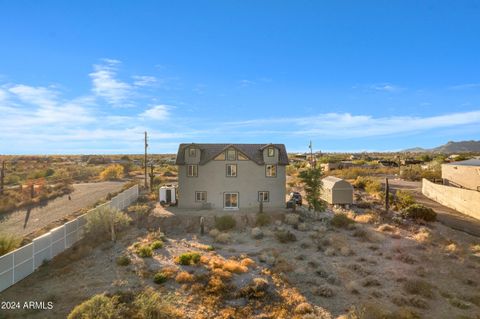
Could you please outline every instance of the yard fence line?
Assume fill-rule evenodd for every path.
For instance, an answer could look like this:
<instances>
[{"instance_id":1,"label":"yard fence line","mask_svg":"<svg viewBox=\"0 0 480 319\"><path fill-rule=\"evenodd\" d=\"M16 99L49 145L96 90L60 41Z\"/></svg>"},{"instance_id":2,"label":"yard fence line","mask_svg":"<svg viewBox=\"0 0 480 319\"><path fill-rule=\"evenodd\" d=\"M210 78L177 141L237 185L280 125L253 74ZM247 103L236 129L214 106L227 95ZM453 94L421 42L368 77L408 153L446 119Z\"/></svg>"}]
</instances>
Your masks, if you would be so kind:
<instances>
[{"instance_id":1,"label":"yard fence line","mask_svg":"<svg viewBox=\"0 0 480 319\"><path fill-rule=\"evenodd\" d=\"M84 237L84 229L87 221L86 216L93 211L103 207L110 207L122 210L137 200L139 192L138 184L113 197L110 201L98 206L73 220L68 222L61 226L53 229L47 233L36 238L30 243L0 257L0 292L15 284L29 275L37 269L46 261L50 260L72 246L77 242Z\"/></svg>"}]
</instances>

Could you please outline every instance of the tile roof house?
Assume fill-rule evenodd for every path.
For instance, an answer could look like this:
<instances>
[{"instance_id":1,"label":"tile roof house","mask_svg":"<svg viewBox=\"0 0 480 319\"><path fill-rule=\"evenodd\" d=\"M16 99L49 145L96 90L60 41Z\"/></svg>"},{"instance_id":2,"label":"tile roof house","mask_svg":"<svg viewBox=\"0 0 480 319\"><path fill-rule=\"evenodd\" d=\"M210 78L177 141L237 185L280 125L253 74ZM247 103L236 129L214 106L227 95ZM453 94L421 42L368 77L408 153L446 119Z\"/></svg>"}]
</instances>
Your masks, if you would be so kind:
<instances>
[{"instance_id":1,"label":"tile roof house","mask_svg":"<svg viewBox=\"0 0 480 319\"><path fill-rule=\"evenodd\" d=\"M285 169L289 162L284 144L192 144L180 144L177 155L176 162L178 166L179 198L179 207L186 208L210 208L230 210L245 208L258 207L260 200L265 207L284 207L285 203L286 184L286 174Z\"/></svg>"}]
</instances>

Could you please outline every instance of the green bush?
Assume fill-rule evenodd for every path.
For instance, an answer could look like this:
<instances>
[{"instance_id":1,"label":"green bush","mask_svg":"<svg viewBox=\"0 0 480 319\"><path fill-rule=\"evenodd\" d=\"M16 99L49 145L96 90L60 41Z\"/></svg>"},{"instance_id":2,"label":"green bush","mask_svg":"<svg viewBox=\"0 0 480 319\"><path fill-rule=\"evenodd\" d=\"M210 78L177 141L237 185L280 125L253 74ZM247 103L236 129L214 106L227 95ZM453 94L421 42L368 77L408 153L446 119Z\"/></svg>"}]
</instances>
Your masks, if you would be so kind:
<instances>
[{"instance_id":1,"label":"green bush","mask_svg":"<svg viewBox=\"0 0 480 319\"><path fill-rule=\"evenodd\" d=\"M354 223L354 220L350 219L346 214L342 213L339 213L334 215L330 222L331 225L338 228L345 228L349 225Z\"/></svg>"},{"instance_id":2,"label":"green bush","mask_svg":"<svg viewBox=\"0 0 480 319\"><path fill-rule=\"evenodd\" d=\"M265 213L258 213L256 216L256 226L265 226L271 223L270 215L269 215Z\"/></svg>"},{"instance_id":3,"label":"green bush","mask_svg":"<svg viewBox=\"0 0 480 319\"><path fill-rule=\"evenodd\" d=\"M411 205L415 204L415 200L411 192L404 190L398 190L395 195L395 205L398 211L406 208Z\"/></svg>"},{"instance_id":4,"label":"green bush","mask_svg":"<svg viewBox=\"0 0 480 319\"><path fill-rule=\"evenodd\" d=\"M14 250L19 247L21 243L21 239L12 235L2 234L0 234L0 256Z\"/></svg>"},{"instance_id":5,"label":"green bush","mask_svg":"<svg viewBox=\"0 0 480 319\"><path fill-rule=\"evenodd\" d=\"M150 246L150 247L152 250L161 249L163 246L163 242L159 240L155 240Z\"/></svg>"},{"instance_id":6,"label":"green bush","mask_svg":"<svg viewBox=\"0 0 480 319\"><path fill-rule=\"evenodd\" d=\"M276 238L280 243L284 243L293 242L297 240L297 239L295 235L289 231L278 231L274 233Z\"/></svg>"},{"instance_id":7,"label":"green bush","mask_svg":"<svg viewBox=\"0 0 480 319\"><path fill-rule=\"evenodd\" d=\"M102 319L120 319L128 317L126 313L126 307L120 303L117 296L109 297L103 294L99 294L101 295L96 295L89 299L78 305L72 310L68 316L68 319L87 319L91 318Z\"/></svg>"},{"instance_id":8,"label":"green bush","mask_svg":"<svg viewBox=\"0 0 480 319\"><path fill-rule=\"evenodd\" d=\"M143 258L151 257L153 254L152 248L149 246L144 245L139 247L136 252L138 256L142 257Z\"/></svg>"},{"instance_id":9,"label":"green bush","mask_svg":"<svg viewBox=\"0 0 480 319\"><path fill-rule=\"evenodd\" d=\"M162 294L162 295L151 288L147 288L136 297L133 304L134 304L136 312L135 318L142 319L159 319L163 318L168 319L176 319L185 318L184 314L180 313L182 312L176 308L173 302L173 295L169 294Z\"/></svg>"},{"instance_id":10,"label":"green bush","mask_svg":"<svg viewBox=\"0 0 480 319\"><path fill-rule=\"evenodd\" d=\"M215 220L215 228L221 231L224 231L232 229L236 226L236 221L232 216L228 215L224 215L224 216L217 217Z\"/></svg>"},{"instance_id":11,"label":"green bush","mask_svg":"<svg viewBox=\"0 0 480 319\"><path fill-rule=\"evenodd\" d=\"M196 252L188 252L190 253L185 253L180 255L178 258L178 263L182 265L186 265L197 264L200 260L200 254Z\"/></svg>"},{"instance_id":12,"label":"green bush","mask_svg":"<svg viewBox=\"0 0 480 319\"><path fill-rule=\"evenodd\" d=\"M365 189L365 188L367 184L370 180L370 178L363 176L358 176L353 183L353 186L356 188L361 189Z\"/></svg>"},{"instance_id":13,"label":"green bush","mask_svg":"<svg viewBox=\"0 0 480 319\"><path fill-rule=\"evenodd\" d=\"M161 284L167 281L168 280L168 276L164 273L163 272L159 272L155 274L153 278L154 283L159 284Z\"/></svg>"},{"instance_id":14,"label":"green bush","mask_svg":"<svg viewBox=\"0 0 480 319\"><path fill-rule=\"evenodd\" d=\"M369 180L366 185L365 187L365 191L370 194L377 194L381 192L382 190L382 186L380 182L376 180Z\"/></svg>"},{"instance_id":15,"label":"green bush","mask_svg":"<svg viewBox=\"0 0 480 319\"><path fill-rule=\"evenodd\" d=\"M117 257L116 261L117 265L122 266L126 266L130 264L131 262L130 258L127 256L121 256Z\"/></svg>"},{"instance_id":16,"label":"green bush","mask_svg":"<svg viewBox=\"0 0 480 319\"><path fill-rule=\"evenodd\" d=\"M148 216L150 212L150 208L149 205L145 204L137 204L128 207L128 212L134 214L136 217L137 221L141 221L146 219Z\"/></svg>"},{"instance_id":17,"label":"green bush","mask_svg":"<svg viewBox=\"0 0 480 319\"><path fill-rule=\"evenodd\" d=\"M106 238L111 235L112 227L112 221L115 231L119 231L126 227L130 223L131 219L128 215L116 209L105 206L99 208L95 209L87 214L86 217L87 221L86 226L86 231L89 237L93 239L102 239Z\"/></svg>"},{"instance_id":18,"label":"green bush","mask_svg":"<svg viewBox=\"0 0 480 319\"><path fill-rule=\"evenodd\" d=\"M418 220L416 219L421 219L425 221L435 221L436 219L436 214L434 210L425 206L421 204L413 204L404 209L401 214L404 218L413 219Z\"/></svg>"}]
</instances>

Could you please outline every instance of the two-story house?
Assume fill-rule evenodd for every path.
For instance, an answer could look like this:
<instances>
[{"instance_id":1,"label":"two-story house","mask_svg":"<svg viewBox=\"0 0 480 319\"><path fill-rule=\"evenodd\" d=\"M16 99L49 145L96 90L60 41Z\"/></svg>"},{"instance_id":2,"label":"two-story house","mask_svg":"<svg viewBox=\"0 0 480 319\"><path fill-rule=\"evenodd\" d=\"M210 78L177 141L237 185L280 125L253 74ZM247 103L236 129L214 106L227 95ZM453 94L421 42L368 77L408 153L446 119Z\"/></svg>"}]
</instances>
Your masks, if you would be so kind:
<instances>
[{"instance_id":1,"label":"two-story house","mask_svg":"<svg viewBox=\"0 0 480 319\"><path fill-rule=\"evenodd\" d=\"M262 200L264 207L284 207L286 191L286 167L289 163L286 150L284 144L193 144L180 144L178 151L176 162L178 166L179 198L179 208L200 208L233 209L257 207Z\"/></svg>"}]
</instances>

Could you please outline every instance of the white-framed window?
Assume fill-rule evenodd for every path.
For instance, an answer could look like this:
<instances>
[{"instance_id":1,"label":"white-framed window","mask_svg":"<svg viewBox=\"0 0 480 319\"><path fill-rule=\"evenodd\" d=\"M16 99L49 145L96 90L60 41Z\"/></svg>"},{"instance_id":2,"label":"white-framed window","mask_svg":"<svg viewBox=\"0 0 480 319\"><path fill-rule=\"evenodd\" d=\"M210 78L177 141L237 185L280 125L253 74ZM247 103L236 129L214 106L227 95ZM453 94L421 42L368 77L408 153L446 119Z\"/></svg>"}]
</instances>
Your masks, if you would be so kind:
<instances>
[{"instance_id":1,"label":"white-framed window","mask_svg":"<svg viewBox=\"0 0 480 319\"><path fill-rule=\"evenodd\" d=\"M187 176L190 177L194 177L198 176L198 165L188 165L187 170Z\"/></svg>"},{"instance_id":2,"label":"white-framed window","mask_svg":"<svg viewBox=\"0 0 480 319\"><path fill-rule=\"evenodd\" d=\"M207 192L205 191L196 191L195 194L195 201L198 202L205 202L207 199Z\"/></svg>"},{"instance_id":3,"label":"white-framed window","mask_svg":"<svg viewBox=\"0 0 480 319\"><path fill-rule=\"evenodd\" d=\"M269 147L267 150L267 153L268 157L274 157L275 153L275 149L273 147Z\"/></svg>"},{"instance_id":4,"label":"white-framed window","mask_svg":"<svg viewBox=\"0 0 480 319\"><path fill-rule=\"evenodd\" d=\"M238 201L239 193L235 192L227 192L225 193L224 194L224 209L238 209Z\"/></svg>"},{"instance_id":5,"label":"white-framed window","mask_svg":"<svg viewBox=\"0 0 480 319\"><path fill-rule=\"evenodd\" d=\"M267 191L259 191L258 194L258 201L261 202L269 202L269 192Z\"/></svg>"},{"instance_id":6,"label":"white-framed window","mask_svg":"<svg viewBox=\"0 0 480 319\"><path fill-rule=\"evenodd\" d=\"M194 148L189 148L189 157L196 157L196 149Z\"/></svg>"},{"instance_id":7,"label":"white-framed window","mask_svg":"<svg viewBox=\"0 0 480 319\"><path fill-rule=\"evenodd\" d=\"M270 164L266 164L268 165L265 165L265 173L267 177L276 177L277 175L277 165Z\"/></svg>"},{"instance_id":8,"label":"white-framed window","mask_svg":"<svg viewBox=\"0 0 480 319\"><path fill-rule=\"evenodd\" d=\"M226 156L228 161L235 161L236 159L236 150L234 149L228 149L226 152Z\"/></svg>"},{"instance_id":9,"label":"white-framed window","mask_svg":"<svg viewBox=\"0 0 480 319\"><path fill-rule=\"evenodd\" d=\"M229 177L236 177L237 175L237 165L235 164L227 164L226 167L226 176Z\"/></svg>"}]
</instances>

